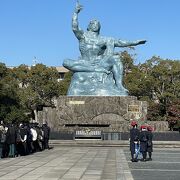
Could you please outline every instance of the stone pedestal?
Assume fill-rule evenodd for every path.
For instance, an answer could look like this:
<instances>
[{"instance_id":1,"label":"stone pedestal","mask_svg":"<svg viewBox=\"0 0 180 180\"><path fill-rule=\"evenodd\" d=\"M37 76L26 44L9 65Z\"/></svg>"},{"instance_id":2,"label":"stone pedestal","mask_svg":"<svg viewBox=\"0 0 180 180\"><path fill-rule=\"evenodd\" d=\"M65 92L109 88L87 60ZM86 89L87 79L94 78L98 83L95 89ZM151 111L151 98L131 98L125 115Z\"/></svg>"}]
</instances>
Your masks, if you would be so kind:
<instances>
[{"instance_id":1,"label":"stone pedestal","mask_svg":"<svg viewBox=\"0 0 180 180\"><path fill-rule=\"evenodd\" d=\"M130 96L80 96L60 96L55 102L56 108L44 108L43 111L39 112L39 122L42 123L43 119L47 121L53 131L68 132L73 132L76 130L85 130L89 131L94 130L100 130L103 132L129 132L129 125L131 120L137 120L141 125L146 120L147 110L147 103L144 101L138 101L136 97Z\"/></svg>"}]
</instances>

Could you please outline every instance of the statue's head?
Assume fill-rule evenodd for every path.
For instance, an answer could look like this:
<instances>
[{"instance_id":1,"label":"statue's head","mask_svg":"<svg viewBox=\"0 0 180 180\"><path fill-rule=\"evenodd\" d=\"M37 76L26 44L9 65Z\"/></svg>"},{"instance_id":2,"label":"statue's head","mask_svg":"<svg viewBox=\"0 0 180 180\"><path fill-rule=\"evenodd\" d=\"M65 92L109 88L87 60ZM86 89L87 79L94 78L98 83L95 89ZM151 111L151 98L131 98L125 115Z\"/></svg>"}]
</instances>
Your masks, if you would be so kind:
<instances>
[{"instance_id":1,"label":"statue's head","mask_svg":"<svg viewBox=\"0 0 180 180\"><path fill-rule=\"evenodd\" d=\"M99 21L95 20L91 20L89 23L87 30L90 31L94 32L98 32L99 34L101 26Z\"/></svg>"}]
</instances>

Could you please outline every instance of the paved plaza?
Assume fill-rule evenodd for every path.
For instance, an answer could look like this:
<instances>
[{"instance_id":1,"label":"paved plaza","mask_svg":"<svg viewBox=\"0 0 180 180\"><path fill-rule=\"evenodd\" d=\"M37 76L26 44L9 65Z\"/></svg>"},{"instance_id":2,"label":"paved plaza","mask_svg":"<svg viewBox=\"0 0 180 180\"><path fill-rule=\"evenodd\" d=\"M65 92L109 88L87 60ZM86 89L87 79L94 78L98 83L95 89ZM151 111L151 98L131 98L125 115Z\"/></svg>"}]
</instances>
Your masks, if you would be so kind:
<instances>
[{"instance_id":1,"label":"paved plaza","mask_svg":"<svg viewBox=\"0 0 180 180\"><path fill-rule=\"evenodd\" d=\"M132 163L130 160L129 148L111 147L63 147L57 146L52 149L41 152L36 153L32 155L21 157L1 159L0 162L0 180L29 180L96 180L139 180L143 179L148 180L157 180L161 179L166 180L180 180L180 148L172 149L155 149L153 155L153 161L149 162L144 162Z\"/></svg>"},{"instance_id":2,"label":"paved plaza","mask_svg":"<svg viewBox=\"0 0 180 180\"><path fill-rule=\"evenodd\" d=\"M153 161L143 162L133 163L128 160L128 164L132 175L135 180L180 180L180 150L179 148L175 149L165 149L157 148L159 149L155 149L153 153ZM129 153L125 152L127 160L129 157Z\"/></svg>"}]
</instances>

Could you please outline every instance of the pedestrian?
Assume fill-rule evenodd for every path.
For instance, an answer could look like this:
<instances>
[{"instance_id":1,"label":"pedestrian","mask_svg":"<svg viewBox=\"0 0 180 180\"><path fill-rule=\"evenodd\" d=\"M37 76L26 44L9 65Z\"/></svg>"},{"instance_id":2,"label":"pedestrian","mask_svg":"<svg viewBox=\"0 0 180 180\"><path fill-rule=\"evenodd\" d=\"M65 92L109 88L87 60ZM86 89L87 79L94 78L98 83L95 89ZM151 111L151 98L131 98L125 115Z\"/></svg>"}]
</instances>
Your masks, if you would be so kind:
<instances>
[{"instance_id":1,"label":"pedestrian","mask_svg":"<svg viewBox=\"0 0 180 180\"><path fill-rule=\"evenodd\" d=\"M143 158L140 160L144 162L148 159L146 159L147 157L147 139L148 141L147 136L147 126L145 125L143 125L139 128L141 129L139 137L140 143L140 151L142 154Z\"/></svg>"},{"instance_id":2,"label":"pedestrian","mask_svg":"<svg viewBox=\"0 0 180 180\"><path fill-rule=\"evenodd\" d=\"M6 134L4 126L2 121L1 120L0 129L0 160L2 158L3 154L3 150L4 144L6 140Z\"/></svg>"},{"instance_id":3,"label":"pedestrian","mask_svg":"<svg viewBox=\"0 0 180 180\"><path fill-rule=\"evenodd\" d=\"M11 157L15 157L15 153L16 151L15 147L16 141L16 129L14 123L13 123L9 125L6 136L6 140L9 147L9 152L8 156Z\"/></svg>"},{"instance_id":4,"label":"pedestrian","mask_svg":"<svg viewBox=\"0 0 180 180\"><path fill-rule=\"evenodd\" d=\"M30 154L33 153L33 143L32 139L31 126L29 123L26 123L27 135L27 150L28 152L26 153Z\"/></svg>"},{"instance_id":5,"label":"pedestrian","mask_svg":"<svg viewBox=\"0 0 180 180\"><path fill-rule=\"evenodd\" d=\"M9 146L7 142L7 134L8 128L8 124L5 124L4 122L3 126L5 131L5 142L3 143L2 156L3 158L8 157L9 151Z\"/></svg>"},{"instance_id":6,"label":"pedestrian","mask_svg":"<svg viewBox=\"0 0 180 180\"><path fill-rule=\"evenodd\" d=\"M36 144L37 138L37 132L35 128L35 126L36 125L32 124L31 123L30 132L32 136L32 140L31 143L32 153L36 152L37 150L37 144L36 146L37 142Z\"/></svg>"},{"instance_id":7,"label":"pedestrian","mask_svg":"<svg viewBox=\"0 0 180 180\"><path fill-rule=\"evenodd\" d=\"M47 122L44 122L42 126L43 136L43 141L44 145L43 143L43 149L49 149L49 142L50 128L47 124Z\"/></svg>"},{"instance_id":8,"label":"pedestrian","mask_svg":"<svg viewBox=\"0 0 180 180\"><path fill-rule=\"evenodd\" d=\"M21 149L21 154L20 155L22 156L27 155L27 130L24 125L25 124L20 124L19 129L20 134L21 146L22 144Z\"/></svg>"},{"instance_id":9,"label":"pedestrian","mask_svg":"<svg viewBox=\"0 0 180 180\"><path fill-rule=\"evenodd\" d=\"M147 129L148 130L147 135L147 140L148 138L147 142L147 146L148 158L147 160L152 161L152 157L153 147L153 141L152 143L153 136L152 132L153 128L150 126L148 126Z\"/></svg>"},{"instance_id":10,"label":"pedestrian","mask_svg":"<svg viewBox=\"0 0 180 180\"><path fill-rule=\"evenodd\" d=\"M36 127L37 137L37 147L38 151L42 151L43 149L42 141L43 139L42 130L41 132L41 128L37 123Z\"/></svg>"},{"instance_id":11,"label":"pedestrian","mask_svg":"<svg viewBox=\"0 0 180 180\"><path fill-rule=\"evenodd\" d=\"M137 162L138 160L137 161L138 155L138 153L136 153L136 148L138 148L139 142L139 129L137 129L137 122L133 120L131 123L132 128L130 130L130 144L131 160L133 162Z\"/></svg>"}]
</instances>

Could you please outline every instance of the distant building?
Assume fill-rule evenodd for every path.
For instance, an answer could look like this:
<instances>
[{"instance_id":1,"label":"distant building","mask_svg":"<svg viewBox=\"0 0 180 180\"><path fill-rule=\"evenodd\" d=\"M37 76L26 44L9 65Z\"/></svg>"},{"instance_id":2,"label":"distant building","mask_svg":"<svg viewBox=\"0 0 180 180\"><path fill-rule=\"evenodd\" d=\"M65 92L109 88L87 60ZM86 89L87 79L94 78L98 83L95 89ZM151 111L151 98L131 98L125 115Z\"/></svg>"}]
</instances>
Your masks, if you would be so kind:
<instances>
[{"instance_id":1,"label":"distant building","mask_svg":"<svg viewBox=\"0 0 180 180\"><path fill-rule=\"evenodd\" d=\"M65 73L69 72L70 71L62 66L58 66L60 67L55 67L57 70L59 74L59 77L58 82L64 79Z\"/></svg>"}]
</instances>

